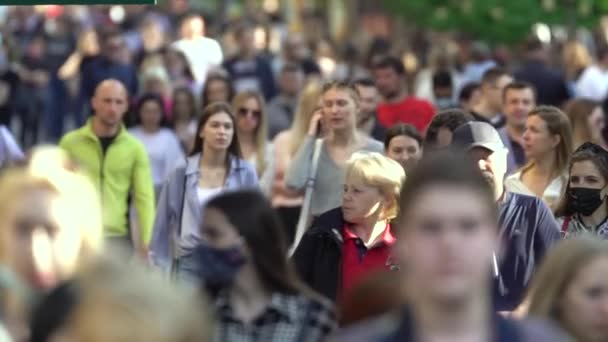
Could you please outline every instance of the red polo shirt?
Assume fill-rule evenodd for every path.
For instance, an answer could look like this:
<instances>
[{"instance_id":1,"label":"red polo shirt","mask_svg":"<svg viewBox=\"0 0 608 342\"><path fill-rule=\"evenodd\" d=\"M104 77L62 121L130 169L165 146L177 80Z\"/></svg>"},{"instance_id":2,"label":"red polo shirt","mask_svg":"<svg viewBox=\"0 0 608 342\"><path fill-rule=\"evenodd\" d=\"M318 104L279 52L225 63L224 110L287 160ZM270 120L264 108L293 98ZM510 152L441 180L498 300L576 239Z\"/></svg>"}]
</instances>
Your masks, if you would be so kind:
<instances>
[{"instance_id":1,"label":"red polo shirt","mask_svg":"<svg viewBox=\"0 0 608 342\"><path fill-rule=\"evenodd\" d=\"M431 103L427 101L413 97L408 97L397 103L381 103L377 109L377 116L378 120L385 128L389 128L398 123L404 123L413 125L421 134L424 134L435 113L435 109Z\"/></svg>"},{"instance_id":2,"label":"red polo shirt","mask_svg":"<svg viewBox=\"0 0 608 342\"><path fill-rule=\"evenodd\" d=\"M343 228L342 235L344 242L342 249L342 262L341 289L340 293L342 298L346 298L348 293L352 288L356 284L369 274L382 269L389 270L392 264L390 250L395 241L395 237L391 233L390 225L388 223L381 239L368 249L364 244L363 241L352 232L346 224Z\"/></svg>"}]
</instances>

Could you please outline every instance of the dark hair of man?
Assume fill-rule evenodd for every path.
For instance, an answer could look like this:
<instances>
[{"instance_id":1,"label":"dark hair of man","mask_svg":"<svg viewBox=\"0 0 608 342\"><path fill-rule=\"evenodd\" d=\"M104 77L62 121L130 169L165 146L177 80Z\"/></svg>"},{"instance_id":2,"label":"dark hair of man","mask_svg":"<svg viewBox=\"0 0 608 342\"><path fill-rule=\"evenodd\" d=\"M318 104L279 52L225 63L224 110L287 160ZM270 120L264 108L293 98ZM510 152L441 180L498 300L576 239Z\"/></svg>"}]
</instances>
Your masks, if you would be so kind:
<instances>
[{"instance_id":1,"label":"dark hair of man","mask_svg":"<svg viewBox=\"0 0 608 342\"><path fill-rule=\"evenodd\" d=\"M399 58L392 56L381 56L376 59L372 64L372 70L381 69L391 68L399 75L405 75L405 68L402 62Z\"/></svg>"},{"instance_id":2,"label":"dark hair of man","mask_svg":"<svg viewBox=\"0 0 608 342\"><path fill-rule=\"evenodd\" d=\"M403 185L400 196L400 204L399 213L404 215L399 217L396 231L397 234L408 226L406 221L408 210L417 202L420 195L429 188L433 187L446 188L446 186L454 186L468 189L472 192L477 193L482 199L481 203L485 203L488 207L487 209L492 218L498 219L498 209L494 197L494 191L482 174L477 165L469 162L463 153L454 153L454 151L438 151L424 157L408 176L407 182Z\"/></svg>"},{"instance_id":3,"label":"dark hair of man","mask_svg":"<svg viewBox=\"0 0 608 342\"><path fill-rule=\"evenodd\" d=\"M433 88L451 88L453 85L452 76L450 72L446 70L438 70L433 74L432 81Z\"/></svg>"},{"instance_id":4,"label":"dark hair of man","mask_svg":"<svg viewBox=\"0 0 608 342\"><path fill-rule=\"evenodd\" d=\"M462 101L469 101L473 95L474 92L479 89L480 85L479 83L475 82L470 82L466 84L465 84L460 91L459 96L459 100Z\"/></svg>"},{"instance_id":5,"label":"dark hair of man","mask_svg":"<svg viewBox=\"0 0 608 342\"><path fill-rule=\"evenodd\" d=\"M432 120L427 130L424 142L424 149L436 147L439 130L444 127L449 129L452 133L457 128L463 124L475 120L470 113L460 109L448 109L438 113Z\"/></svg>"},{"instance_id":6,"label":"dark hair of man","mask_svg":"<svg viewBox=\"0 0 608 342\"><path fill-rule=\"evenodd\" d=\"M513 90L522 90L529 89L532 91L534 99L536 99L537 91L536 93L536 88L531 83L524 81L515 81L511 83L507 85L506 85L503 91L503 99L505 99L508 91Z\"/></svg>"},{"instance_id":7,"label":"dark hair of man","mask_svg":"<svg viewBox=\"0 0 608 342\"><path fill-rule=\"evenodd\" d=\"M236 39L240 39L246 32L254 30L253 29L253 25L251 22L247 21L242 21L244 22L239 23L234 30L233 34Z\"/></svg>"},{"instance_id":8,"label":"dark hair of man","mask_svg":"<svg viewBox=\"0 0 608 342\"><path fill-rule=\"evenodd\" d=\"M363 87L375 87L375 82L370 78L367 77L363 78L359 78L353 81L352 84L356 87L360 86Z\"/></svg>"},{"instance_id":9,"label":"dark hair of man","mask_svg":"<svg viewBox=\"0 0 608 342\"><path fill-rule=\"evenodd\" d=\"M290 73L294 73L303 72L302 68L298 65L294 63L287 63L281 67L281 74Z\"/></svg>"},{"instance_id":10,"label":"dark hair of man","mask_svg":"<svg viewBox=\"0 0 608 342\"><path fill-rule=\"evenodd\" d=\"M505 70L501 68L495 67L488 70L483 74L481 82L483 84L490 84L494 85L502 76L506 76L510 74Z\"/></svg>"},{"instance_id":11,"label":"dark hair of man","mask_svg":"<svg viewBox=\"0 0 608 342\"><path fill-rule=\"evenodd\" d=\"M406 136L412 138L418 142L419 147L422 147L423 138L416 128L410 124L398 123L387 130L387 131L384 143L385 149L389 148L391 140L396 137L401 136Z\"/></svg>"},{"instance_id":12,"label":"dark hair of man","mask_svg":"<svg viewBox=\"0 0 608 342\"><path fill-rule=\"evenodd\" d=\"M524 48L526 52L530 53L538 51L544 48L544 44L541 40L536 37L530 37L525 41Z\"/></svg>"}]
</instances>

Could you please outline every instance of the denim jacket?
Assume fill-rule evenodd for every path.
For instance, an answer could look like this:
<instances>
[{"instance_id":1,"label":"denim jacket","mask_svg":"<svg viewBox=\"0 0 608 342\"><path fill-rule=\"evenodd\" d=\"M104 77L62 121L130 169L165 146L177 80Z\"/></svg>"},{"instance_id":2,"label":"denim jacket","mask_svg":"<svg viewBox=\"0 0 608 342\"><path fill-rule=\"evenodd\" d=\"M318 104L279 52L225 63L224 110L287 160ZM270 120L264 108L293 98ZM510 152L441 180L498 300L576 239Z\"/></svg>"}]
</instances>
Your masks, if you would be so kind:
<instances>
[{"instance_id":1,"label":"denim jacket","mask_svg":"<svg viewBox=\"0 0 608 342\"><path fill-rule=\"evenodd\" d=\"M200 153L187 158L186 164L178 166L169 174L162 187L157 206L157 213L154 225L153 237L150 246L150 257L155 265L166 271L170 269L171 261L174 256L180 257L187 254L198 242L198 231L202 219L201 208L197 195L197 188L200 177L200 170L199 165ZM258 188L258 179L255 169L250 163L238 158L233 158L222 192L247 188ZM182 227L184 222L196 222L196 227ZM186 229L196 233L186 236L179 233ZM177 249L172 252L172 248Z\"/></svg>"}]
</instances>

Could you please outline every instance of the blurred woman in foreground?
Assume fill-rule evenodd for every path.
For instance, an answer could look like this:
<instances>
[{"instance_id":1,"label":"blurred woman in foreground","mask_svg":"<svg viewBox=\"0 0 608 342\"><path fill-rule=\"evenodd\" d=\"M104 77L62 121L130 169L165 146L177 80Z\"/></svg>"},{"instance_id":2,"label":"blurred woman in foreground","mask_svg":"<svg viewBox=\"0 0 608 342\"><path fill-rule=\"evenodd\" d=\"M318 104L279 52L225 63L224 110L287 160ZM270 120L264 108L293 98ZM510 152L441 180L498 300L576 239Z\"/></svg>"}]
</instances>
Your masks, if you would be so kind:
<instances>
[{"instance_id":1,"label":"blurred woman in foreground","mask_svg":"<svg viewBox=\"0 0 608 342\"><path fill-rule=\"evenodd\" d=\"M72 281L65 282L44 298L33 314L31 324L31 342L62 341L112 342L172 342L176 341L189 342L211 342L212 322L204 308L206 303L195 292L170 283L157 274L151 273L137 265L124 265L124 255L101 258L85 266Z\"/></svg>"},{"instance_id":2,"label":"blurred woman in foreground","mask_svg":"<svg viewBox=\"0 0 608 342\"><path fill-rule=\"evenodd\" d=\"M603 342L608 340L608 242L587 237L563 241L551 250L544 260L543 264L537 272L530 291L530 297L529 316L549 319L561 327L579 342Z\"/></svg>"},{"instance_id":3,"label":"blurred woman in foreground","mask_svg":"<svg viewBox=\"0 0 608 342\"><path fill-rule=\"evenodd\" d=\"M324 341L335 325L333 311L328 302L301 285L291 264L286 260L287 246L279 220L270 204L260 191L241 191L222 194L208 202L204 211L205 218L201 227L202 242L196 251L200 265L201 277L204 283L216 296L215 307L218 324L216 329L215 341L262 341L273 342L296 341Z\"/></svg>"}]
</instances>

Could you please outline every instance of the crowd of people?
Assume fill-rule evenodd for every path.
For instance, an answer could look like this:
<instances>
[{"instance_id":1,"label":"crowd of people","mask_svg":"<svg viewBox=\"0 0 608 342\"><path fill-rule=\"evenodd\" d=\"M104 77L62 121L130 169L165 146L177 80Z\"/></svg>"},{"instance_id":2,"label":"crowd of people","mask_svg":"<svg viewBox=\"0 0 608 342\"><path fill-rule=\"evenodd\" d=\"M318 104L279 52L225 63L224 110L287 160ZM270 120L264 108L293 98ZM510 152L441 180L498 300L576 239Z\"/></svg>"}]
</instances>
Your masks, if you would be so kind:
<instances>
[{"instance_id":1,"label":"crowd of people","mask_svg":"<svg viewBox=\"0 0 608 342\"><path fill-rule=\"evenodd\" d=\"M258 48L252 25L246 21L233 24L231 50L221 38L207 36L204 17L191 11L170 15L145 6L128 7L127 20L118 26L100 5L83 14L66 5L41 14L28 7L13 9L0 50L0 273L0 341L551 341L604 342L608 335L608 205L608 133L604 103L608 103L608 49L598 47L596 64L580 43L566 43L564 76L549 61L549 47L535 38L526 42L523 63L510 69L477 50L460 68L441 62L420 74L412 92L408 87L406 65L388 50L372 51L368 62L341 73L328 73L299 32L286 33L279 56ZM571 56L575 51L588 57L582 61ZM17 117L21 134L11 130ZM71 113L74 129L65 124Z\"/></svg>"}]
</instances>

